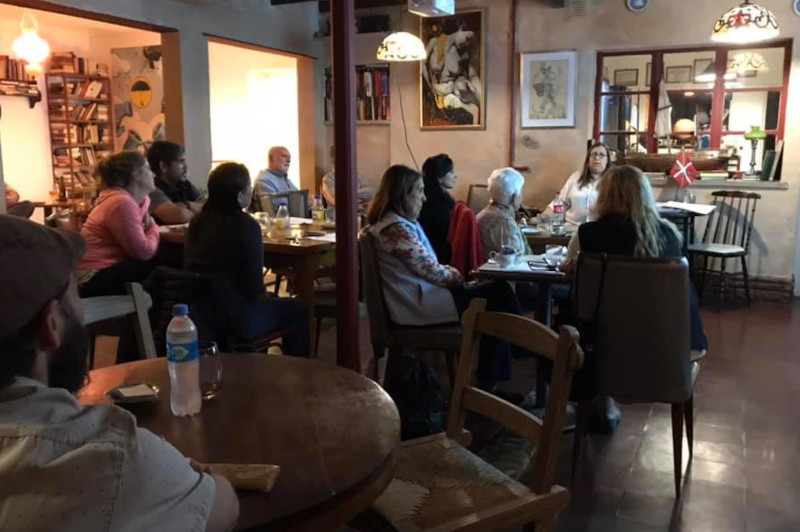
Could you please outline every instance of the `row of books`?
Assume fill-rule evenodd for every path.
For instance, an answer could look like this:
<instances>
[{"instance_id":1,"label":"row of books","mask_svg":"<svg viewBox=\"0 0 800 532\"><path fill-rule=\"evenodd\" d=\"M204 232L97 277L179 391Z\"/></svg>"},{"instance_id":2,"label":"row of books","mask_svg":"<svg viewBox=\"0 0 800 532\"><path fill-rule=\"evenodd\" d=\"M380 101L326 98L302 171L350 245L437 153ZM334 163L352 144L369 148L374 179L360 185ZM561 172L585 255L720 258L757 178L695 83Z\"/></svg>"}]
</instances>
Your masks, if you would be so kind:
<instances>
[{"instance_id":1,"label":"row of books","mask_svg":"<svg viewBox=\"0 0 800 532\"><path fill-rule=\"evenodd\" d=\"M39 91L36 85L26 81L0 80L2 82L0 85L0 94L7 95L37 96L39 95Z\"/></svg>"},{"instance_id":2,"label":"row of books","mask_svg":"<svg viewBox=\"0 0 800 532\"><path fill-rule=\"evenodd\" d=\"M106 63L95 62L91 61L87 58L76 56L72 51L64 51L62 52L53 52L50 58L49 73L58 73L108 76L109 69Z\"/></svg>"},{"instance_id":3,"label":"row of books","mask_svg":"<svg viewBox=\"0 0 800 532\"><path fill-rule=\"evenodd\" d=\"M51 119L55 119L66 120L68 116L72 121L86 121L91 120L104 121L108 121L108 105L102 103L95 102L87 104L66 105L62 104L50 104L49 109Z\"/></svg>"},{"instance_id":4,"label":"row of books","mask_svg":"<svg viewBox=\"0 0 800 532\"><path fill-rule=\"evenodd\" d=\"M35 77L27 73L24 68L27 62L23 60L10 58L8 55L0 55L0 79L6 80L27 81L35 81Z\"/></svg>"},{"instance_id":5,"label":"row of books","mask_svg":"<svg viewBox=\"0 0 800 532\"><path fill-rule=\"evenodd\" d=\"M357 98L356 113L356 119L362 121L382 121L391 119L390 90L390 74L389 67L384 65L358 65L355 67L356 73L356 94ZM326 121L333 120L333 92L331 68L325 68L325 103L324 116Z\"/></svg>"},{"instance_id":6,"label":"row of books","mask_svg":"<svg viewBox=\"0 0 800 532\"><path fill-rule=\"evenodd\" d=\"M762 165L761 173L759 178L763 181L779 179L782 165L783 144L784 140L778 140L774 149L765 150Z\"/></svg>"},{"instance_id":7,"label":"row of books","mask_svg":"<svg viewBox=\"0 0 800 532\"><path fill-rule=\"evenodd\" d=\"M96 189L99 183L91 171L85 170L80 170L74 171L66 170L56 174L56 178L64 189L69 190L73 188L73 183L84 189Z\"/></svg>"},{"instance_id":8,"label":"row of books","mask_svg":"<svg viewBox=\"0 0 800 532\"><path fill-rule=\"evenodd\" d=\"M73 147L71 148L53 148L53 164L56 166L66 167L71 165L88 167L92 167L96 165L98 160L104 156L99 154L107 153L98 151L96 154L92 148L86 147Z\"/></svg>"},{"instance_id":9,"label":"row of books","mask_svg":"<svg viewBox=\"0 0 800 532\"><path fill-rule=\"evenodd\" d=\"M110 138L109 127L105 124L71 125L68 127L59 127L60 125L56 123L51 125L51 138L54 143L59 144L75 143L80 144L106 144L110 143Z\"/></svg>"},{"instance_id":10,"label":"row of books","mask_svg":"<svg viewBox=\"0 0 800 532\"><path fill-rule=\"evenodd\" d=\"M51 83L49 89L51 97L62 97L66 96L78 99L82 98L95 99L108 97L103 93L104 83L100 80L88 80L83 82Z\"/></svg>"}]
</instances>

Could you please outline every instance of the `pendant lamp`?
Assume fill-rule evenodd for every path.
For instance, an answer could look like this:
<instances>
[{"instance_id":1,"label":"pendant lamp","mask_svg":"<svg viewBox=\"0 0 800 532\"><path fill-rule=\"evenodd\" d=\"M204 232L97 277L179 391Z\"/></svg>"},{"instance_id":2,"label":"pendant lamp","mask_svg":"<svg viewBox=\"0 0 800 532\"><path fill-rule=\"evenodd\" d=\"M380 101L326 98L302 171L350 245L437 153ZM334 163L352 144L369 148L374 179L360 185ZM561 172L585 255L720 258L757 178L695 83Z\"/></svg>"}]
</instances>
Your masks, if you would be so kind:
<instances>
[{"instance_id":1,"label":"pendant lamp","mask_svg":"<svg viewBox=\"0 0 800 532\"><path fill-rule=\"evenodd\" d=\"M377 59L382 61L393 62L407 62L424 60L427 56L425 47L420 38L408 32L394 32L384 38L377 51Z\"/></svg>"},{"instance_id":2,"label":"pendant lamp","mask_svg":"<svg viewBox=\"0 0 800 532\"><path fill-rule=\"evenodd\" d=\"M712 41L723 43L745 44L758 42L775 38L780 34L779 27L776 17L768 10L760 5L751 3L750 0L745 0L744 2L732 8L726 12L716 21L711 38Z\"/></svg>"}]
</instances>

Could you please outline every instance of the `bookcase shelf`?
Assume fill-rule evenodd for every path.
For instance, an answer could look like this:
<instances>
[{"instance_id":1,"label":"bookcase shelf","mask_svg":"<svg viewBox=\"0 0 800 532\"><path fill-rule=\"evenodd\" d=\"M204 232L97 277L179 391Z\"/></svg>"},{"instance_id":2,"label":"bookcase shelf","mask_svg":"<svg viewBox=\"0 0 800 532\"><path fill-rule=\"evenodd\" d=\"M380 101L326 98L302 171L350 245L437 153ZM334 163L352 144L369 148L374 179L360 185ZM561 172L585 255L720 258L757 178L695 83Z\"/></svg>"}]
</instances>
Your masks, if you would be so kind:
<instances>
[{"instance_id":1,"label":"bookcase shelf","mask_svg":"<svg viewBox=\"0 0 800 532\"><path fill-rule=\"evenodd\" d=\"M23 97L28 99L29 104L29 108L33 108L35 104L42 100L42 95L37 86L35 81L10 80L6 79L0 79L0 95L7 96Z\"/></svg>"},{"instance_id":2,"label":"bookcase shelf","mask_svg":"<svg viewBox=\"0 0 800 532\"><path fill-rule=\"evenodd\" d=\"M388 64L355 65L356 77L356 117L358 125L373 124L389 124L391 117L391 96L390 69ZM332 74L330 68L325 68L325 77L324 119L327 123L332 121L333 115L333 97Z\"/></svg>"},{"instance_id":3,"label":"bookcase shelf","mask_svg":"<svg viewBox=\"0 0 800 532\"><path fill-rule=\"evenodd\" d=\"M94 172L97 161L114 152L113 123L113 109L110 98L110 79L102 76L68 72L47 73L45 79L48 102L48 112L54 185L59 191L59 196L77 197L81 195L91 197L96 195L98 184Z\"/></svg>"}]
</instances>

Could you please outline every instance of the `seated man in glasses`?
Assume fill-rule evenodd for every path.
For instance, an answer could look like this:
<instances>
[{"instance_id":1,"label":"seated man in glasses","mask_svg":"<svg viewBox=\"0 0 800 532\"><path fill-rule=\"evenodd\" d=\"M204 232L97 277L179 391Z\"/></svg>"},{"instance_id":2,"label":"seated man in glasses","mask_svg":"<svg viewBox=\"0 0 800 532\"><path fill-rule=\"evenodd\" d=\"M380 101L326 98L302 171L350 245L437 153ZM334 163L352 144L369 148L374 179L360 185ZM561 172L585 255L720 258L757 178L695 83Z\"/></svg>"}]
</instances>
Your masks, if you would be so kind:
<instances>
[{"instance_id":1,"label":"seated man in glasses","mask_svg":"<svg viewBox=\"0 0 800 532\"><path fill-rule=\"evenodd\" d=\"M191 461L163 439L138 426L133 415L115 406L81 406L74 396L86 381L88 335L83 323L83 312L73 269L85 250L85 243L79 234L62 232L12 216L0 215L0 348L0 530L57 530L61 531L134 530L230 531L238 520L239 500L226 479L207 473L208 467Z\"/></svg>"}]
</instances>

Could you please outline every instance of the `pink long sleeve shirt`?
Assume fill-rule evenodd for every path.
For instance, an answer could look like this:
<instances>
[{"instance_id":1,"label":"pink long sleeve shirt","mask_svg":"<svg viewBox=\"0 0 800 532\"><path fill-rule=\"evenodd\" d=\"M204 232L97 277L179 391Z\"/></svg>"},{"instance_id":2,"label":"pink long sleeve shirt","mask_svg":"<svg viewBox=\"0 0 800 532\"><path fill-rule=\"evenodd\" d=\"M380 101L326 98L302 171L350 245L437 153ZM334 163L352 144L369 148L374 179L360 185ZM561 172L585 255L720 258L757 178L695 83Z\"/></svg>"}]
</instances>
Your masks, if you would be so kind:
<instances>
[{"instance_id":1,"label":"pink long sleeve shirt","mask_svg":"<svg viewBox=\"0 0 800 532\"><path fill-rule=\"evenodd\" d=\"M146 230L144 222L147 218L150 199L146 196L141 204L137 204L132 195L122 188L111 188L101 192L95 205L81 231L87 243L87 251L77 266L77 270L102 270L127 260L148 260L155 255L159 242L159 228L154 222Z\"/></svg>"}]
</instances>

